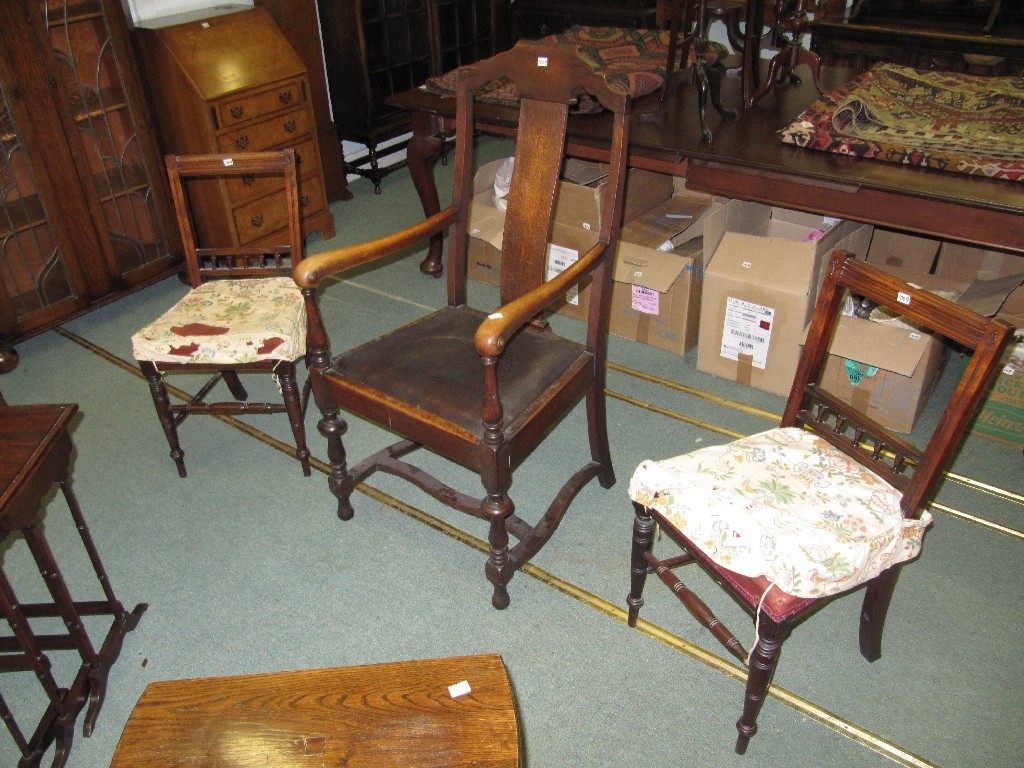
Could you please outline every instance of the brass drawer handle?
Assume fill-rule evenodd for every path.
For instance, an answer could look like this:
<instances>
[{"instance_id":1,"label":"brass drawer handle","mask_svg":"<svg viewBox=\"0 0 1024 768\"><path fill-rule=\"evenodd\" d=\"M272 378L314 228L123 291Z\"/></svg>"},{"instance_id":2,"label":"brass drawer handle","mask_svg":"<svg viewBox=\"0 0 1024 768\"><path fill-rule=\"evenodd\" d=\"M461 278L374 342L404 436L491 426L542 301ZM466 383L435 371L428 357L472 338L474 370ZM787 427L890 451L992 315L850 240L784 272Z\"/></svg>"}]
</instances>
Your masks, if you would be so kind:
<instances>
[{"instance_id":1,"label":"brass drawer handle","mask_svg":"<svg viewBox=\"0 0 1024 768\"><path fill-rule=\"evenodd\" d=\"M249 146L250 140L248 136L244 135L239 137L236 141L236 148L244 150Z\"/></svg>"},{"instance_id":2,"label":"brass drawer handle","mask_svg":"<svg viewBox=\"0 0 1024 768\"><path fill-rule=\"evenodd\" d=\"M279 102L286 105L291 103L293 99L293 95L290 91L286 91L279 94Z\"/></svg>"},{"instance_id":3,"label":"brass drawer handle","mask_svg":"<svg viewBox=\"0 0 1024 768\"><path fill-rule=\"evenodd\" d=\"M302 195L300 198L300 207L306 207L309 203L310 199L308 195Z\"/></svg>"},{"instance_id":4,"label":"brass drawer handle","mask_svg":"<svg viewBox=\"0 0 1024 768\"><path fill-rule=\"evenodd\" d=\"M262 214L256 214L251 219L251 225L255 228L261 228L264 222L264 218Z\"/></svg>"},{"instance_id":5,"label":"brass drawer handle","mask_svg":"<svg viewBox=\"0 0 1024 768\"><path fill-rule=\"evenodd\" d=\"M239 105L231 108L230 112L231 116L235 119L241 119L244 114L244 106Z\"/></svg>"},{"instance_id":6,"label":"brass drawer handle","mask_svg":"<svg viewBox=\"0 0 1024 768\"><path fill-rule=\"evenodd\" d=\"M250 173L248 174L243 174L241 178L242 182L245 186L250 186L254 184L255 178L255 174Z\"/></svg>"},{"instance_id":7,"label":"brass drawer handle","mask_svg":"<svg viewBox=\"0 0 1024 768\"><path fill-rule=\"evenodd\" d=\"M284 130L289 133L294 133L296 130L296 122L293 120L287 120L283 125Z\"/></svg>"}]
</instances>

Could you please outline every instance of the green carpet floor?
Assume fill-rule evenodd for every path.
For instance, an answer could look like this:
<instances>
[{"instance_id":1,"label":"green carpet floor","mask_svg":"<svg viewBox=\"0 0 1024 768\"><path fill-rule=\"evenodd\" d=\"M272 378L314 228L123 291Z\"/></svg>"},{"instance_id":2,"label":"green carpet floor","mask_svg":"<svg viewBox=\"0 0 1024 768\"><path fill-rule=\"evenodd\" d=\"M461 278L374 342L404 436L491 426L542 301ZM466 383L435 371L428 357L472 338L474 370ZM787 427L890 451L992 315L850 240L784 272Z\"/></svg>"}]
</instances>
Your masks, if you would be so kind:
<instances>
[{"instance_id":1,"label":"green carpet floor","mask_svg":"<svg viewBox=\"0 0 1024 768\"><path fill-rule=\"evenodd\" d=\"M667 590L652 582L638 630L624 625L632 513L625 487L638 462L765 429L781 411L783 399L696 372L694 353L680 357L613 336L610 343L609 420L618 485L606 491L593 482L581 493L551 541L510 586L511 608L496 612L483 574L485 527L388 476L376 476L354 497L355 519L340 522L322 470L325 452L314 407L307 416L307 432L319 468L307 479L291 456L291 436L283 416L255 416L240 420L191 417L180 430L190 477L179 480L130 347L130 334L185 292L173 277L19 345L21 365L0 382L9 403L76 402L74 484L114 587L125 605L150 604L137 629L127 637L93 736L75 736L70 768L106 768L131 710L147 684L157 680L337 666L488 652L502 654L517 695L526 764L535 768L643 766L942 766L946 768L1011 768L1024 759L1024 672L1022 466L1021 451L970 436L943 488L922 557L905 568L889 614L882 659L870 665L857 653L858 594L833 603L786 641L774 688L747 756L732 753L743 688L740 671ZM338 345L361 341L444 303L444 283L419 274L422 251L414 251L330 285L323 296L326 318ZM355 200L332 204L339 235L328 243L312 238L310 253L387 232L421 217L418 202L406 172L385 178L380 196L362 179L352 184ZM572 413L516 475L512 493L522 517L543 507L567 470L586 461L583 414ZM73 587L90 588L63 501L48 501L44 525ZM29 732L43 705L37 682L28 672L0 676L0 693ZM24 600L41 587L23 542L12 536L0 548L3 568ZM754 636L749 620L695 570L687 577L743 641ZM354 458L384 445L385 435L364 423L351 423L346 445ZM10 740L0 734L0 766L14 766L19 756ZM950 386L944 378L921 422L932 420ZM493 306L494 288L473 283L471 300ZM508 153L501 140L484 139L483 152L493 158ZM452 484L475 492L477 480L453 469ZM54 653L55 674L72 674L73 661ZM560 331L580 333L576 321L555 317ZM188 392L199 383L180 375L170 382ZM438 167L439 189L446 190L451 168Z\"/></svg>"}]
</instances>

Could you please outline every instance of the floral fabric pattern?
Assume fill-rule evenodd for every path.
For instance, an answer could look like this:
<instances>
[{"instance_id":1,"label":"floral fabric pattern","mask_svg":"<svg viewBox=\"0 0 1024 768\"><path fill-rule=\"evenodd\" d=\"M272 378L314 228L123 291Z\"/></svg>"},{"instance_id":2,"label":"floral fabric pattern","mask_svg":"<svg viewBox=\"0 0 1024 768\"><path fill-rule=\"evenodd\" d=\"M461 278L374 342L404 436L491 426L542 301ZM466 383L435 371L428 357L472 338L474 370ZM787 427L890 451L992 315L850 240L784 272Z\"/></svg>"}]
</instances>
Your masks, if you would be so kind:
<instances>
[{"instance_id":1,"label":"floral fabric pattern","mask_svg":"<svg viewBox=\"0 0 1024 768\"><path fill-rule=\"evenodd\" d=\"M296 360L306 353L306 317L303 299L298 287L290 277L218 280L205 283L190 292L162 316L132 336L133 355L136 359L158 362L232 364L270 360Z\"/></svg>"},{"instance_id":2,"label":"floral fabric pattern","mask_svg":"<svg viewBox=\"0 0 1024 768\"><path fill-rule=\"evenodd\" d=\"M797 428L779 428L663 461L644 461L634 473L629 489L631 500L660 512L667 520L717 564L748 577L763 576L787 594L812 598L840 593L873 578L887 568L918 556L930 516L926 511L919 520L905 519L901 513L899 492L875 474L809 431Z\"/></svg>"},{"instance_id":3,"label":"floral fabric pattern","mask_svg":"<svg viewBox=\"0 0 1024 768\"><path fill-rule=\"evenodd\" d=\"M922 71L883 62L854 78L851 82L818 99L777 134L783 142L810 149L919 167L1024 182L1024 79L1017 77L987 77L955 73Z\"/></svg>"}]
</instances>

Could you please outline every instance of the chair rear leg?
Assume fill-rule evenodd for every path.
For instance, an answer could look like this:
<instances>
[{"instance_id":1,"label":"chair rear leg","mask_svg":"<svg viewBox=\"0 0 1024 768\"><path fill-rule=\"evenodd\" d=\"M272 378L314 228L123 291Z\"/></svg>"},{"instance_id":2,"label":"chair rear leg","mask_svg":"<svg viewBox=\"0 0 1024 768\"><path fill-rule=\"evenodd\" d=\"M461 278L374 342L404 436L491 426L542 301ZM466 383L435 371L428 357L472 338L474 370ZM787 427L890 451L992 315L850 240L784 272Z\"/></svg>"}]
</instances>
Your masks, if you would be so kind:
<instances>
[{"instance_id":1,"label":"chair rear leg","mask_svg":"<svg viewBox=\"0 0 1024 768\"><path fill-rule=\"evenodd\" d=\"M653 532L656 524L644 505L633 502L635 513L633 531L631 565L631 588L627 597L628 613L628 626L635 628L639 610L645 604L642 595L648 573L648 566L645 555L651 551L653 543Z\"/></svg>"},{"instance_id":2,"label":"chair rear leg","mask_svg":"<svg viewBox=\"0 0 1024 768\"><path fill-rule=\"evenodd\" d=\"M244 402L248 400L248 393L242 384L238 372L228 369L220 371L222 379L235 399L240 402Z\"/></svg>"},{"instance_id":3,"label":"chair rear leg","mask_svg":"<svg viewBox=\"0 0 1024 768\"><path fill-rule=\"evenodd\" d=\"M745 754L749 741L757 732L757 718L765 699L777 665L782 641L776 637L777 627L763 615L757 642L751 654L742 715L736 724L738 735L735 747L736 754Z\"/></svg>"},{"instance_id":4,"label":"chair rear leg","mask_svg":"<svg viewBox=\"0 0 1024 768\"><path fill-rule=\"evenodd\" d=\"M592 459L597 462L600 468L597 475L600 485L607 489L613 487L616 481L610 452L606 413L606 402L604 392L604 384L603 379L595 383L587 393L588 432Z\"/></svg>"},{"instance_id":5,"label":"chair rear leg","mask_svg":"<svg viewBox=\"0 0 1024 768\"><path fill-rule=\"evenodd\" d=\"M887 612L899 575L900 567L896 566L888 569L867 584L860 619L859 642L860 652L870 663L881 657L881 641Z\"/></svg>"},{"instance_id":6,"label":"chair rear leg","mask_svg":"<svg viewBox=\"0 0 1024 768\"><path fill-rule=\"evenodd\" d=\"M162 376L154 363L150 361L140 361L140 367L148 383L156 411L170 448L170 456L174 460L181 478L186 478L186 471L183 458L184 454L179 443L175 422L165 384Z\"/></svg>"},{"instance_id":7,"label":"chair rear leg","mask_svg":"<svg viewBox=\"0 0 1024 768\"><path fill-rule=\"evenodd\" d=\"M302 466L303 474L307 477L311 476L310 461L310 453L306 441L304 423L302 399L296 380L295 364L290 361L279 363L275 370L281 385L282 396L296 446L296 456Z\"/></svg>"}]
</instances>

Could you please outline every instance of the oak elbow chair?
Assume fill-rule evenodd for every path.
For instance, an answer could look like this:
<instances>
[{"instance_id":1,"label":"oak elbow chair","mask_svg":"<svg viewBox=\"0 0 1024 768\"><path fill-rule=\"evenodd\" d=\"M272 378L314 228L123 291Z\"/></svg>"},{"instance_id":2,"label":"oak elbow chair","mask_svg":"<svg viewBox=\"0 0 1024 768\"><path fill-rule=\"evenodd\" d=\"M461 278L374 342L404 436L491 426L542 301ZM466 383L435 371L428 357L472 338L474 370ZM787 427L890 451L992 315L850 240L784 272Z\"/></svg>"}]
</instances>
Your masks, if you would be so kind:
<instances>
[{"instance_id":1,"label":"oak elbow chair","mask_svg":"<svg viewBox=\"0 0 1024 768\"><path fill-rule=\"evenodd\" d=\"M548 541L574 497L595 476L606 489L614 484L605 419L604 380L613 232L621 217L628 128L628 95L612 90L570 47L522 41L514 49L460 70L456 92L456 141L452 203L439 213L394 235L306 258L293 272L308 304L310 373L314 398L322 414L319 430L326 437L331 469L329 487L337 499L340 519L354 515L350 497L357 485L378 470L404 478L439 501L488 523L489 551L484 573L493 585L492 604L499 609L509 605L508 580ZM324 278L381 258L447 229L448 239L447 307L356 348L333 357L315 292ZM467 305L467 221L472 197L474 92L505 78L513 80L521 96L513 172L505 222L500 271L500 306L483 311ZM600 228L595 244L564 272L546 281L546 256L571 102L585 91L614 115L609 174L603 194ZM520 517L509 495L513 471L570 409L585 396L590 461L567 480L535 524ZM592 286L585 341L580 343L558 336L544 320L545 311L588 276ZM341 437L347 428L341 410L394 432L401 440L349 467ZM421 446L479 474L484 489L481 498L459 491L403 458Z\"/></svg>"},{"instance_id":2,"label":"oak elbow chair","mask_svg":"<svg viewBox=\"0 0 1024 768\"><path fill-rule=\"evenodd\" d=\"M635 627L647 576L653 572L676 593L688 611L748 669L744 706L738 723L737 753L745 752L774 673L782 645L792 629L832 599L864 586L859 642L862 655L870 662L880 658L883 623L902 563L917 556L930 516L926 508L986 392L1013 331L1008 324L979 316L837 250L831 256L780 428L666 460L642 462L632 478L629 492L635 510L627 623ZM847 293L891 310L968 350L972 357L922 451L823 390L820 377ZM756 642L750 655L701 599L683 585L672 569L695 561L755 620ZM653 554L654 532L660 529L683 553L660 559Z\"/></svg>"},{"instance_id":3,"label":"oak elbow chair","mask_svg":"<svg viewBox=\"0 0 1024 768\"><path fill-rule=\"evenodd\" d=\"M193 289L165 313L132 336L133 354L147 379L158 416L180 476L186 476L183 454L176 429L189 414L246 414L287 413L296 446L296 455L306 476L311 474L303 421L304 401L297 386L295 361L305 358L306 321L303 299L291 276L291 268L302 260L303 243L295 150L224 155L167 156L166 163L171 193L184 250L187 281ZM201 242L196 223L202 215L202 185L226 185L232 198L252 195L249 189L269 190L238 223L242 245ZM163 376L181 372L210 373L211 377L186 404L171 404ZM250 402L238 373L271 373L282 392L282 402ZM223 380L234 401L207 402L206 397ZM283 191L269 193L282 180Z\"/></svg>"}]
</instances>

